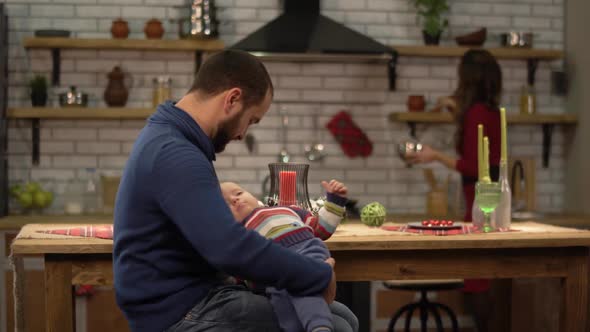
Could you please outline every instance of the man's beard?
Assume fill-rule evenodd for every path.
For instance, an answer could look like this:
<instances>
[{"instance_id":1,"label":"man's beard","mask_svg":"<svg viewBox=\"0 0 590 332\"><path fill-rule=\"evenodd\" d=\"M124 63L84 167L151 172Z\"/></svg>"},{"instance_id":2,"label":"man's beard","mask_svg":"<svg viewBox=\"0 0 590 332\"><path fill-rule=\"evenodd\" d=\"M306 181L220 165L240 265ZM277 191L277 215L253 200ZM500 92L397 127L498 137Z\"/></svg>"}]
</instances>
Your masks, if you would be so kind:
<instances>
[{"instance_id":1,"label":"man's beard","mask_svg":"<svg viewBox=\"0 0 590 332\"><path fill-rule=\"evenodd\" d=\"M245 111L242 111L241 113L221 124L216 134L212 139L213 144L215 153L223 152L227 144L231 141L233 136L239 125L239 123Z\"/></svg>"}]
</instances>

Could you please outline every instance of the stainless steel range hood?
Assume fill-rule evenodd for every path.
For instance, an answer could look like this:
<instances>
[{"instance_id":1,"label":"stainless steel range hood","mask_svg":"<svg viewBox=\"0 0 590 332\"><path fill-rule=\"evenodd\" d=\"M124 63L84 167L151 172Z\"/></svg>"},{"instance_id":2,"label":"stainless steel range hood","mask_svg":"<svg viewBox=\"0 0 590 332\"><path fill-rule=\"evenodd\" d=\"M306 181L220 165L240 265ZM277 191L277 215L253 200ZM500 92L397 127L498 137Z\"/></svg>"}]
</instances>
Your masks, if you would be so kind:
<instances>
[{"instance_id":1,"label":"stainless steel range hood","mask_svg":"<svg viewBox=\"0 0 590 332\"><path fill-rule=\"evenodd\" d=\"M395 63L397 59L397 53L391 48L378 42L371 38L355 31L320 14L319 0L284 0L284 13L235 44L230 48L248 51L266 60L287 61L330 62L348 62L387 63L389 68L390 86L393 90L395 83Z\"/></svg>"}]
</instances>

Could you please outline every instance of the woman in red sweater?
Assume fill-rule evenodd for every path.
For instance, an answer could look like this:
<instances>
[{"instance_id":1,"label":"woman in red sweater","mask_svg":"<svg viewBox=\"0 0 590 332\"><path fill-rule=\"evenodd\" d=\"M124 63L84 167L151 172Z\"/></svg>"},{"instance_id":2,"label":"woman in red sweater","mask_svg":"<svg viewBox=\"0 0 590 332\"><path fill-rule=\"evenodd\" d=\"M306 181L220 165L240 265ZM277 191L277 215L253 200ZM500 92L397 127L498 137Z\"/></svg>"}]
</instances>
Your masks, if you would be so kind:
<instances>
[{"instance_id":1,"label":"woman in red sweater","mask_svg":"<svg viewBox=\"0 0 590 332\"><path fill-rule=\"evenodd\" d=\"M475 193L475 184L478 179L477 137L478 129L478 124L483 124L485 136L489 137L489 150L490 174L493 181L498 180L501 143L501 132L499 106L502 87L502 74L496 59L486 50L469 50L464 54L458 69L459 81L457 89L452 97L443 98L440 103L454 111L457 123L456 144L456 150L459 156L458 158L448 155L429 146L425 145L420 153L413 154L408 157L409 162L417 163L440 162L450 169L458 171L461 175L466 208L464 217L465 221L472 221L472 209ZM491 308L489 295L490 281L481 279L465 279L465 290L466 294L467 308L471 309L479 332L487 332Z\"/></svg>"},{"instance_id":2,"label":"woman in red sweater","mask_svg":"<svg viewBox=\"0 0 590 332\"><path fill-rule=\"evenodd\" d=\"M477 129L479 123L484 125L484 135L489 137L489 149L490 171L492 180L497 181L499 170L501 135L499 103L502 87L502 73L496 60L487 50L469 50L464 54L458 70L459 78L459 85L453 96L448 98L444 98L441 102L455 111L455 117L457 122L456 147L459 159L448 155L429 146L425 145L420 153L408 155L408 161L414 163L426 163L434 161L440 162L449 168L461 173L466 206L464 221L471 221L471 208L473 204L478 173L477 144Z\"/></svg>"}]
</instances>

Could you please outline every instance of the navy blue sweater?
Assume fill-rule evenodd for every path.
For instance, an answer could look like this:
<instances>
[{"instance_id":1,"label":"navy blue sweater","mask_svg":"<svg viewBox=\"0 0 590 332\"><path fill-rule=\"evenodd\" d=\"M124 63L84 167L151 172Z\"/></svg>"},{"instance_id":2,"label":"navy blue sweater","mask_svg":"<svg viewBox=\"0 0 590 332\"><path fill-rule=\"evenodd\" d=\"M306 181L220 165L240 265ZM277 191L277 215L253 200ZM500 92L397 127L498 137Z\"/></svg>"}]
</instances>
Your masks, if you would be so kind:
<instances>
[{"instance_id":1,"label":"navy blue sweater","mask_svg":"<svg viewBox=\"0 0 590 332\"><path fill-rule=\"evenodd\" d=\"M296 254L269 241L253 231L247 230L234 219L222 196L217 177L212 163L215 159L213 144L209 138L189 115L169 102L161 105L149 119L134 145L123 174L116 200L114 223L114 279L117 302L128 320L131 330L145 332L162 331L179 320L206 295L209 290L220 282L216 277L219 271L232 275L286 289L297 295L319 295L327 286L331 277L331 268L327 264Z\"/></svg>"}]
</instances>

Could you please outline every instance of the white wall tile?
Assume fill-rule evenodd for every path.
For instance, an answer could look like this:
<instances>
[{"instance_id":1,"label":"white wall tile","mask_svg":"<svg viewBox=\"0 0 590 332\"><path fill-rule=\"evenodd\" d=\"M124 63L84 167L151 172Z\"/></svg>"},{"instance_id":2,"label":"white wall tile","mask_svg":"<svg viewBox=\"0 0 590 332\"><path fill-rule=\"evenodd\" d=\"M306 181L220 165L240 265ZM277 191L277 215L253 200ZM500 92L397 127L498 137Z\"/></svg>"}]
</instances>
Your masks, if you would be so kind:
<instances>
[{"instance_id":1,"label":"white wall tile","mask_svg":"<svg viewBox=\"0 0 590 332\"><path fill-rule=\"evenodd\" d=\"M72 155L70 156L53 156L52 159L54 167L59 168L66 168L87 167L97 167L97 160L96 156L88 156Z\"/></svg>"},{"instance_id":2,"label":"white wall tile","mask_svg":"<svg viewBox=\"0 0 590 332\"><path fill-rule=\"evenodd\" d=\"M107 18L111 18L115 19L121 16L122 12L121 7L107 6L86 6L80 5L76 7L76 15L79 17Z\"/></svg>"},{"instance_id":3,"label":"white wall tile","mask_svg":"<svg viewBox=\"0 0 590 332\"><path fill-rule=\"evenodd\" d=\"M70 5L57 5L53 4L49 5L33 4L30 7L31 16L38 17L70 17L74 16L74 6Z\"/></svg>"}]
</instances>

